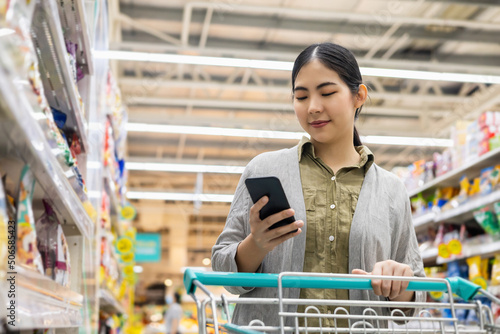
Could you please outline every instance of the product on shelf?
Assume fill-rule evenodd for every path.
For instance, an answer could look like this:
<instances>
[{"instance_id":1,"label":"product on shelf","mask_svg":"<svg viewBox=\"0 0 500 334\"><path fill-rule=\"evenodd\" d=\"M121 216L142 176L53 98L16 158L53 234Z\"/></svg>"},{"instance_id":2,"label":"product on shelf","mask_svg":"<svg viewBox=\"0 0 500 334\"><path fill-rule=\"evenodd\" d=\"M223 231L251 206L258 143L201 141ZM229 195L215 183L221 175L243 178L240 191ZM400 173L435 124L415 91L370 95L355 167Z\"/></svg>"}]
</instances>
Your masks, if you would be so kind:
<instances>
[{"instance_id":1,"label":"product on shelf","mask_svg":"<svg viewBox=\"0 0 500 334\"><path fill-rule=\"evenodd\" d=\"M467 259L466 261L469 267L469 271L468 279L472 282L479 285L484 289L488 288L487 287L487 281L488 277L487 268L487 263L488 259L484 259L482 260L480 256L475 256Z\"/></svg>"},{"instance_id":2,"label":"product on shelf","mask_svg":"<svg viewBox=\"0 0 500 334\"><path fill-rule=\"evenodd\" d=\"M36 221L37 238L37 242L39 250L42 256L45 271L45 275L51 278L63 286L69 286L70 282L70 262L68 245L57 216L50 204L45 200L43 200L45 211L43 215Z\"/></svg>"},{"instance_id":3,"label":"product on shelf","mask_svg":"<svg viewBox=\"0 0 500 334\"><path fill-rule=\"evenodd\" d=\"M471 163L476 160L481 156L500 147L500 112L496 111L489 111L482 113L478 120L472 122L468 121L457 121L451 129L451 138L453 142L453 146L445 150L441 153L438 152L434 153L432 161L418 160L406 168L397 167L393 170L404 182L408 190L413 190L418 188L438 177L462 166L467 163Z\"/></svg>"},{"instance_id":4,"label":"product on shelf","mask_svg":"<svg viewBox=\"0 0 500 334\"><path fill-rule=\"evenodd\" d=\"M500 165L485 168L481 171L480 176L471 180L465 175L460 179L459 188L451 187L437 188L433 194L424 198L421 193L411 199L411 203L412 211L415 217L425 214L432 211L438 213L453 209L471 200L488 195L496 191L500 191L499 181L500 173Z\"/></svg>"},{"instance_id":5,"label":"product on shelf","mask_svg":"<svg viewBox=\"0 0 500 334\"><path fill-rule=\"evenodd\" d=\"M500 232L500 227L497 220L497 216L492 212L485 207L475 211L473 213L475 219L479 224L488 234L493 235L498 235Z\"/></svg>"},{"instance_id":6,"label":"product on shelf","mask_svg":"<svg viewBox=\"0 0 500 334\"><path fill-rule=\"evenodd\" d=\"M18 263L23 264L36 270L43 274L44 271L41 257L37 247L37 243L35 223L32 207L32 201L35 184L35 180L28 166L27 165L22 169L17 204L17 223L18 227L17 234L17 247Z\"/></svg>"}]
</instances>

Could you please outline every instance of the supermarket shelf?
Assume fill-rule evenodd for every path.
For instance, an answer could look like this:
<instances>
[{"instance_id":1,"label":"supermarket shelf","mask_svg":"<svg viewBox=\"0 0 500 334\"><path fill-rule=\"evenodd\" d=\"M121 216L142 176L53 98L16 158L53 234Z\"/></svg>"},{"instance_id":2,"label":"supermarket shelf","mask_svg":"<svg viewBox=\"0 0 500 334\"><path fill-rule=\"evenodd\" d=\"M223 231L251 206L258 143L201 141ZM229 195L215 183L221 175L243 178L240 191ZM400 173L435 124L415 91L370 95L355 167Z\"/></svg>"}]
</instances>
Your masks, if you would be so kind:
<instances>
[{"instance_id":1,"label":"supermarket shelf","mask_svg":"<svg viewBox=\"0 0 500 334\"><path fill-rule=\"evenodd\" d=\"M46 197L53 199L53 204L62 219L61 224L74 224L76 234L80 234L90 238L93 232L93 223L83 207L82 203L70 185L68 177L63 171L59 163L53 154L40 127L34 117L34 113L30 104L24 94L19 94L16 88L2 66L0 66L0 138L4 138L0 143L4 143L7 147L0 147L1 151L5 149L5 156L11 155L20 157L25 163L30 165L31 169L40 185L44 190Z\"/></svg>"},{"instance_id":2,"label":"supermarket shelf","mask_svg":"<svg viewBox=\"0 0 500 334\"><path fill-rule=\"evenodd\" d=\"M119 237L124 235L123 230L119 222L120 208L120 203L117 197L116 192L116 188L110 172L109 168L105 167L104 170L104 186L107 193L110 199L111 222L114 227L116 232Z\"/></svg>"},{"instance_id":3,"label":"supermarket shelf","mask_svg":"<svg viewBox=\"0 0 500 334\"><path fill-rule=\"evenodd\" d=\"M455 222L463 222L473 218L472 210L473 211L483 206L491 204L495 202L500 201L500 190L498 190L489 194L467 202L458 206L456 209L448 210L442 213L437 216L438 221L442 221L445 222L451 220Z\"/></svg>"},{"instance_id":4,"label":"supermarket shelf","mask_svg":"<svg viewBox=\"0 0 500 334\"><path fill-rule=\"evenodd\" d=\"M13 330L21 330L37 328L62 328L79 327L83 325L82 310L83 296L69 289L58 284L54 281L37 272L33 271L22 266L16 266L16 289L17 296L16 301L17 305L16 326L10 328Z\"/></svg>"},{"instance_id":5,"label":"supermarket shelf","mask_svg":"<svg viewBox=\"0 0 500 334\"><path fill-rule=\"evenodd\" d=\"M65 37L71 41L77 42L78 46L77 53L76 52L77 63L81 65L85 74L92 75L93 73L93 64L89 34L89 28L88 28L85 10L85 6L83 0L60 0L58 3L60 20Z\"/></svg>"},{"instance_id":6,"label":"supermarket shelf","mask_svg":"<svg viewBox=\"0 0 500 334\"><path fill-rule=\"evenodd\" d=\"M125 312L123 307L109 291L105 289L100 289L99 292L100 308L112 313L124 314Z\"/></svg>"},{"instance_id":7,"label":"supermarket shelf","mask_svg":"<svg viewBox=\"0 0 500 334\"><path fill-rule=\"evenodd\" d=\"M36 48L40 67L40 72L46 96L50 106L66 114L67 118L65 129L77 132L80 141L82 152L88 152L89 145L88 145L86 125L77 95L76 85L70 68L56 2L49 0L42 0L37 3L32 23L32 27L33 42Z\"/></svg>"},{"instance_id":8,"label":"supermarket shelf","mask_svg":"<svg viewBox=\"0 0 500 334\"><path fill-rule=\"evenodd\" d=\"M500 160L500 147L483 155L478 159L468 163L463 166L445 174L418 188L409 192L409 196L412 197L420 193L431 191L439 187L454 186L458 186L460 179L464 174L470 177L475 177L479 175L481 170L487 167L496 165Z\"/></svg>"},{"instance_id":9,"label":"supermarket shelf","mask_svg":"<svg viewBox=\"0 0 500 334\"><path fill-rule=\"evenodd\" d=\"M469 201L458 206L457 208L444 211L445 212L437 213L431 212L420 216L413 219L414 227L418 229L430 224L445 222L461 223L473 218L473 211L483 206L491 204L500 201L500 189L487 195Z\"/></svg>"},{"instance_id":10,"label":"supermarket shelf","mask_svg":"<svg viewBox=\"0 0 500 334\"><path fill-rule=\"evenodd\" d=\"M413 218L413 224L416 229L427 225L435 222L436 215L434 212L430 212Z\"/></svg>"},{"instance_id":11,"label":"supermarket shelf","mask_svg":"<svg viewBox=\"0 0 500 334\"><path fill-rule=\"evenodd\" d=\"M490 243L486 244L482 244L470 246L464 245L463 249L463 253L460 257L456 257L448 259L446 259L439 257L435 260L437 264L442 264L450 262L456 260L463 259L474 256L488 257L492 256L500 251L500 241Z\"/></svg>"},{"instance_id":12,"label":"supermarket shelf","mask_svg":"<svg viewBox=\"0 0 500 334\"><path fill-rule=\"evenodd\" d=\"M433 262L436 260L438 253L438 252L437 248L431 248L422 252L421 255L422 261L425 263Z\"/></svg>"}]
</instances>

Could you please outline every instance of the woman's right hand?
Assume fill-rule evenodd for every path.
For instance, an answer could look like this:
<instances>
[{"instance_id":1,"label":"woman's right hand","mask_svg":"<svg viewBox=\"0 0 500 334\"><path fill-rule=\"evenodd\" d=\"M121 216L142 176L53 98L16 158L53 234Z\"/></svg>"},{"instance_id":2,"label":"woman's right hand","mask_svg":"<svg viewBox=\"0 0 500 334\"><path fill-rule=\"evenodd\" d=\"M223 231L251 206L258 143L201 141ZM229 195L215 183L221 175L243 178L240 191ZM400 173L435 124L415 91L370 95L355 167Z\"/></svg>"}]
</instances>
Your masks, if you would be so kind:
<instances>
[{"instance_id":1,"label":"woman's right hand","mask_svg":"<svg viewBox=\"0 0 500 334\"><path fill-rule=\"evenodd\" d=\"M251 232L250 236L253 240L256 246L263 252L267 253L273 250L278 245L289 239L298 235L302 232L301 228L304 224L302 220L298 220L293 223L289 224L273 229L269 229L270 226L286 218L293 216L295 212L293 209L287 209L272 215L263 220L260 219L260 210L266 205L269 200L267 196L263 196L250 208L250 224ZM296 232L290 233L296 230Z\"/></svg>"}]
</instances>

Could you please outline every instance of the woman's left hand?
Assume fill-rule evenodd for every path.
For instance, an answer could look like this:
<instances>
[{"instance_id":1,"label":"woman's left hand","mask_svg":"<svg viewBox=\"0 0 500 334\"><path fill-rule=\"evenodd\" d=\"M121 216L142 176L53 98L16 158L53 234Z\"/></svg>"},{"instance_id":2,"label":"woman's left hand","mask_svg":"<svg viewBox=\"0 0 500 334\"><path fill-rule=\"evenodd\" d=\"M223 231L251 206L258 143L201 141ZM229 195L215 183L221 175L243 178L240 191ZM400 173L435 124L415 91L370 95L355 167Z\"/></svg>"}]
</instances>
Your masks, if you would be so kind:
<instances>
[{"instance_id":1,"label":"woman's left hand","mask_svg":"<svg viewBox=\"0 0 500 334\"><path fill-rule=\"evenodd\" d=\"M388 297L391 301L411 301L414 296L414 291L406 291L408 285L408 281L386 280L372 279L372 286L373 290L376 295ZM393 276L404 276L413 277L414 275L410 266L390 260L377 262L370 273L360 269L354 269L351 274L370 275Z\"/></svg>"}]
</instances>

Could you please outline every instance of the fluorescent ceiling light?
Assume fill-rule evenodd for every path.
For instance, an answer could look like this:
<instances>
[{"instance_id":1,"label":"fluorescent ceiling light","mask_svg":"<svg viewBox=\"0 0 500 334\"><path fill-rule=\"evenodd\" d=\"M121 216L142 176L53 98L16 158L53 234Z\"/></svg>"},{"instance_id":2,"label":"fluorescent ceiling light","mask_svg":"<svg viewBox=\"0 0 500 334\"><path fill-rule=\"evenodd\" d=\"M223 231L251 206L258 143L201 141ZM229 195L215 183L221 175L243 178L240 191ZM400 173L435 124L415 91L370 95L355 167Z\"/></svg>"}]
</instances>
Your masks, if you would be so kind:
<instances>
[{"instance_id":1,"label":"fluorescent ceiling light","mask_svg":"<svg viewBox=\"0 0 500 334\"><path fill-rule=\"evenodd\" d=\"M254 138L277 139L282 139L299 140L304 136L309 137L307 133L303 132L293 132L262 130L236 129L231 128L209 127L190 126L168 125L149 124L139 123L127 123L126 126L128 132L147 132L175 134L207 135L220 136L247 137ZM453 147L453 141L448 139L413 137L377 136L361 136L362 142L366 144L391 145L408 146L448 147Z\"/></svg>"},{"instance_id":2,"label":"fluorescent ceiling light","mask_svg":"<svg viewBox=\"0 0 500 334\"><path fill-rule=\"evenodd\" d=\"M109 51L95 51L94 53L97 58L117 60L153 62L184 64L218 66L261 69L291 71L293 67L293 62L281 61L257 60L237 58L215 57L154 53L140 52L118 51L107 50ZM364 67L360 67L361 74L368 76L437 81L460 82L482 83L489 84L500 84L500 76L475 74L423 71L392 69Z\"/></svg>"},{"instance_id":3,"label":"fluorescent ceiling light","mask_svg":"<svg viewBox=\"0 0 500 334\"><path fill-rule=\"evenodd\" d=\"M129 170L155 171L170 172L182 172L205 173L213 173L236 174L241 174L245 167L243 166L215 165L189 164L160 163L134 162L126 162L126 169Z\"/></svg>"},{"instance_id":4,"label":"fluorescent ceiling light","mask_svg":"<svg viewBox=\"0 0 500 334\"><path fill-rule=\"evenodd\" d=\"M300 139L307 134L304 132L289 132L283 131L261 130L239 129L212 127L189 126L171 125L145 124L143 123L127 123L126 128L128 132L142 132L159 133L182 134L212 135L219 136L243 137L254 138L279 139Z\"/></svg>"},{"instance_id":5,"label":"fluorescent ceiling light","mask_svg":"<svg viewBox=\"0 0 500 334\"><path fill-rule=\"evenodd\" d=\"M154 192L127 191L126 195L128 199L134 199L165 200L189 201L216 202L224 202L231 203L233 199L234 195L224 194L205 194L183 193Z\"/></svg>"},{"instance_id":6,"label":"fluorescent ceiling light","mask_svg":"<svg viewBox=\"0 0 500 334\"><path fill-rule=\"evenodd\" d=\"M215 57L184 55L140 52L118 51L108 50L110 51L94 51L96 58L119 60L154 62L167 63L216 66L250 68L258 69L281 70L290 71L293 66L293 62L281 61L258 60L235 58Z\"/></svg>"}]
</instances>

